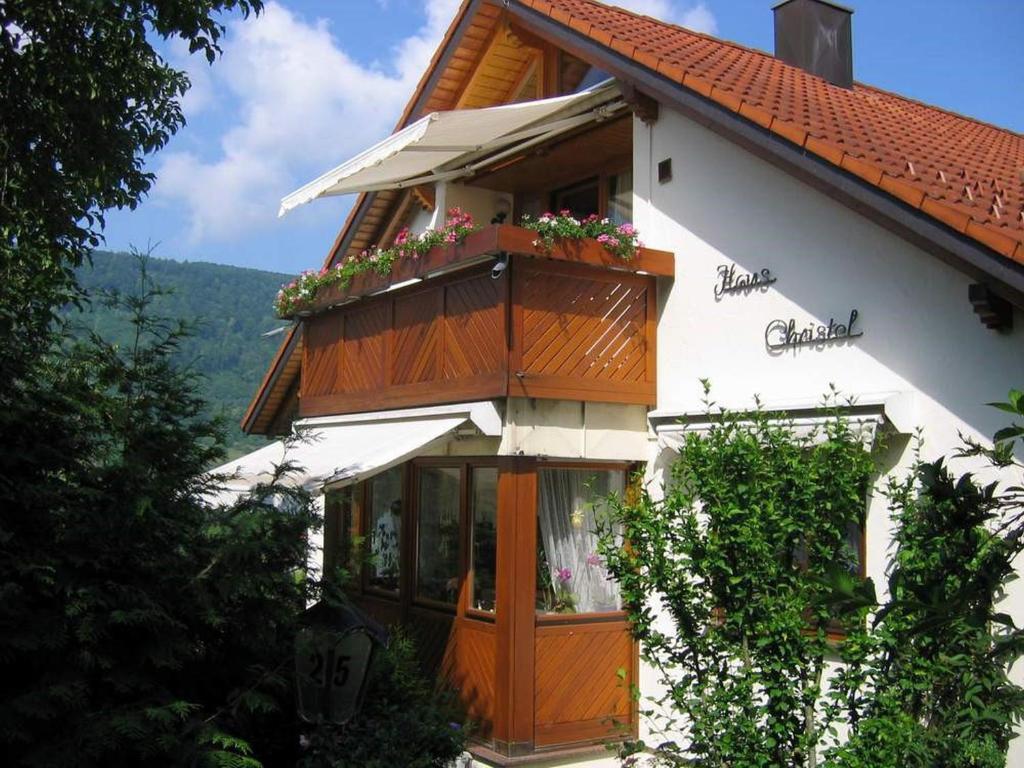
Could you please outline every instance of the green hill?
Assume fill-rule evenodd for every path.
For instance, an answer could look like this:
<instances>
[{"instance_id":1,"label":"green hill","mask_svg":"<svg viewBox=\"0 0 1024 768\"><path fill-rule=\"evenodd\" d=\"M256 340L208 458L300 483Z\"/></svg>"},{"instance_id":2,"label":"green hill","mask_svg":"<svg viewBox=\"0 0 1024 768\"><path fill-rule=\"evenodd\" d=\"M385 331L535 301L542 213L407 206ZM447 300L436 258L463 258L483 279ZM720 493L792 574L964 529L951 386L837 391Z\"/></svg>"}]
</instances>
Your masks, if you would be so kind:
<instances>
[{"instance_id":1,"label":"green hill","mask_svg":"<svg viewBox=\"0 0 1024 768\"><path fill-rule=\"evenodd\" d=\"M154 284L172 293L155 299L153 310L157 315L199 323L196 334L182 345L181 357L203 375L204 394L214 413L225 413L229 422L228 448L230 456L240 455L266 443L263 437L246 437L237 426L282 337L277 335L267 338L263 334L284 324L274 316L272 306L273 296L289 275L203 262L183 262L167 259L150 258L147 269ZM131 254L100 251L94 254L92 267L85 266L79 272L80 283L95 297L100 290L116 290L123 293L137 293L139 280L138 261ZM131 328L124 318L95 299L81 317L75 319L75 324L95 331L110 341L125 343L130 339Z\"/></svg>"}]
</instances>

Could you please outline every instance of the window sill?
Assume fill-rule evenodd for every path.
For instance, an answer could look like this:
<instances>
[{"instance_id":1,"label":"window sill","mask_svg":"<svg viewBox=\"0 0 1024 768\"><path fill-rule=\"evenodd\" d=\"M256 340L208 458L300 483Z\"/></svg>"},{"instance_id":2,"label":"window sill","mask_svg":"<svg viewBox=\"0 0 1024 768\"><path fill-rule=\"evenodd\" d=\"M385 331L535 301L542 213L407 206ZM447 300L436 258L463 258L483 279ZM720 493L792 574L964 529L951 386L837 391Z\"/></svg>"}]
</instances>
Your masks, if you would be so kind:
<instances>
[{"instance_id":1,"label":"window sill","mask_svg":"<svg viewBox=\"0 0 1024 768\"><path fill-rule=\"evenodd\" d=\"M628 614L624 611L611 611L606 612L562 614L554 613L536 615L536 621L538 625L552 625L585 623L618 622L627 620Z\"/></svg>"},{"instance_id":2,"label":"window sill","mask_svg":"<svg viewBox=\"0 0 1024 768\"><path fill-rule=\"evenodd\" d=\"M483 745L471 743L465 748L477 760L483 761L487 765L503 768L507 766L526 766L540 764L548 764L554 760L578 760L586 758L610 757L612 754L604 743L539 749L530 754L512 757L505 756Z\"/></svg>"}]
</instances>

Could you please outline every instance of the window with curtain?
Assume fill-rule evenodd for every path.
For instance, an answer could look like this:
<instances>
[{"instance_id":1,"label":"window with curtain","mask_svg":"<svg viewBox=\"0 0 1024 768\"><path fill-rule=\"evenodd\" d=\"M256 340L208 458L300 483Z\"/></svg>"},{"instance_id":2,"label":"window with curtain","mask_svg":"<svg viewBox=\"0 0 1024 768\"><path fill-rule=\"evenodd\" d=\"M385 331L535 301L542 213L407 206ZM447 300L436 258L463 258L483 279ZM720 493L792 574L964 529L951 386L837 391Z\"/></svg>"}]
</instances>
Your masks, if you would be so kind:
<instances>
[{"instance_id":1,"label":"window with curtain","mask_svg":"<svg viewBox=\"0 0 1024 768\"><path fill-rule=\"evenodd\" d=\"M367 529L370 553L367 581L368 586L389 591L397 592L399 588L402 514L403 509L402 484L403 473L401 467L394 467L369 479L369 512Z\"/></svg>"},{"instance_id":2,"label":"window with curtain","mask_svg":"<svg viewBox=\"0 0 1024 768\"><path fill-rule=\"evenodd\" d=\"M621 610L621 600L617 583L611 579L603 560L597 551L597 522L605 512L607 498L611 493L622 494L625 483L625 471L587 468L542 468L537 471L538 494L537 611L543 613L588 613Z\"/></svg>"},{"instance_id":3,"label":"window with curtain","mask_svg":"<svg viewBox=\"0 0 1024 768\"><path fill-rule=\"evenodd\" d=\"M454 605L457 601L459 584L459 558L461 495L461 470L456 467L420 467L418 475L418 502L417 519L418 523L416 572L417 580L417 596L435 601Z\"/></svg>"},{"instance_id":4,"label":"window with curtain","mask_svg":"<svg viewBox=\"0 0 1024 768\"><path fill-rule=\"evenodd\" d=\"M473 576L471 586L470 606L477 610L492 612L495 610L496 594L497 486L498 473L496 467L477 467L472 469L471 482L472 519L471 536L471 565Z\"/></svg>"}]
</instances>

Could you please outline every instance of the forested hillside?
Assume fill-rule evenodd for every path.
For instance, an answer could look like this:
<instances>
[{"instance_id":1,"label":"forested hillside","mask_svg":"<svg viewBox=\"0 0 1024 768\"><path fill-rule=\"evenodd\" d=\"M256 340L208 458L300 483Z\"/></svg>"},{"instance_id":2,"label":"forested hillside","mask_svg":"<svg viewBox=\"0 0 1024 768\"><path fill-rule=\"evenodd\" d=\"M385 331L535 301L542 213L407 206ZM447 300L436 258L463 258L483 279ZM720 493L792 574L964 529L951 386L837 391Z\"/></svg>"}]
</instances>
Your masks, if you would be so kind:
<instances>
[{"instance_id":1,"label":"forested hillside","mask_svg":"<svg viewBox=\"0 0 1024 768\"><path fill-rule=\"evenodd\" d=\"M155 300L154 310L158 315L197 322L196 334L183 345L181 353L203 376L204 393L215 412L226 413L229 423L228 446L231 457L265 444L262 437L246 437L237 426L281 339L280 334L268 338L261 335L284 324L273 316L272 298L288 275L202 262L180 262L168 259L149 258L147 269L156 286L172 292ZM97 293L102 290L115 290L126 293L138 290L139 272L137 258L127 253L95 252L92 267L84 266L79 273L80 281L94 297L92 304L75 322L112 340L126 342L130 337L130 326L125 320L104 306Z\"/></svg>"}]
</instances>

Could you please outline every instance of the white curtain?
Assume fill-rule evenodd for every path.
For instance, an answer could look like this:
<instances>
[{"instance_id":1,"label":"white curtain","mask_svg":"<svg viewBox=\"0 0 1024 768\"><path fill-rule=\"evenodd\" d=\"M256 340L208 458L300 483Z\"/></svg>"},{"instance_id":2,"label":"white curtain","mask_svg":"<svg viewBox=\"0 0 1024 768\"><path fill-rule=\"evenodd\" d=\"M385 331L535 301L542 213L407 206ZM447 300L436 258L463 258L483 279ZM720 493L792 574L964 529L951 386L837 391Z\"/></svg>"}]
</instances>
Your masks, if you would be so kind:
<instances>
[{"instance_id":1,"label":"white curtain","mask_svg":"<svg viewBox=\"0 0 1024 768\"><path fill-rule=\"evenodd\" d=\"M620 471L605 471L590 469L565 469L545 468L538 471L539 498L538 511L540 539L538 556L543 555L547 575L555 592L563 591L571 595L574 611L580 613L620 610L621 605L618 584L611 579L597 550L597 520L606 507L605 499L612 492L621 494L624 484L624 473Z\"/></svg>"}]
</instances>

